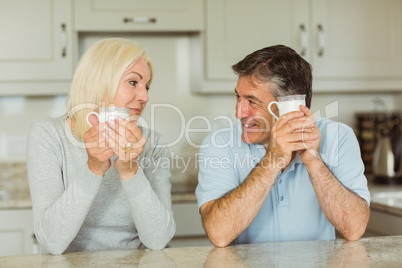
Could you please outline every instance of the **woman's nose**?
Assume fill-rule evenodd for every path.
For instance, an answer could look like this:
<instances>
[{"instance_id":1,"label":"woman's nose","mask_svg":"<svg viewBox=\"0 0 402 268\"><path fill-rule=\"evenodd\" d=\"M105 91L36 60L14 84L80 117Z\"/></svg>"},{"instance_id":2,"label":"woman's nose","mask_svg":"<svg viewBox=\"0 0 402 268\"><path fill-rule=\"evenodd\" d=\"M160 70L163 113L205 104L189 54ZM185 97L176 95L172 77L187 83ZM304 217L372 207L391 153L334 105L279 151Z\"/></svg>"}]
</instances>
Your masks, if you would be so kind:
<instances>
[{"instance_id":1,"label":"woman's nose","mask_svg":"<svg viewBox=\"0 0 402 268\"><path fill-rule=\"evenodd\" d=\"M144 103L148 102L149 98L148 97L148 91L146 87L142 87L138 92L137 99L139 102Z\"/></svg>"}]
</instances>

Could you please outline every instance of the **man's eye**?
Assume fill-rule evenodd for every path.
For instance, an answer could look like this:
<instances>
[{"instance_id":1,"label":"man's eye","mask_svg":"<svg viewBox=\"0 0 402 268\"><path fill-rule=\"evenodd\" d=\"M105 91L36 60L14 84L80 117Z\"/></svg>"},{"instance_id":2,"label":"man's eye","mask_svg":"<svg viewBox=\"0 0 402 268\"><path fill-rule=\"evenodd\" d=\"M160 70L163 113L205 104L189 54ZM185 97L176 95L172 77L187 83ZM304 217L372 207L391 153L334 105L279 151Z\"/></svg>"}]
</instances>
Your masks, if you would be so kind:
<instances>
[{"instance_id":1,"label":"man's eye","mask_svg":"<svg viewBox=\"0 0 402 268\"><path fill-rule=\"evenodd\" d=\"M239 101L240 99L239 95L236 95L236 101Z\"/></svg>"},{"instance_id":2,"label":"man's eye","mask_svg":"<svg viewBox=\"0 0 402 268\"><path fill-rule=\"evenodd\" d=\"M252 107L256 107L257 106L256 102L249 100L248 101L250 106Z\"/></svg>"}]
</instances>

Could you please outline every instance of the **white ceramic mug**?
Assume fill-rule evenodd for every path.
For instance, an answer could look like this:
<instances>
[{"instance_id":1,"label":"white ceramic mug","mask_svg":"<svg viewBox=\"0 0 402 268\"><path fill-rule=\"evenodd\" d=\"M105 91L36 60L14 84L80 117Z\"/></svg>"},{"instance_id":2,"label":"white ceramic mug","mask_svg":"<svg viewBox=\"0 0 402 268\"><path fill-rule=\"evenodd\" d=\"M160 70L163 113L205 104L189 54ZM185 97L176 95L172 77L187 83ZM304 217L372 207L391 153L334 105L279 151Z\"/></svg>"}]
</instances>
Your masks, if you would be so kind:
<instances>
[{"instance_id":1,"label":"white ceramic mug","mask_svg":"<svg viewBox=\"0 0 402 268\"><path fill-rule=\"evenodd\" d=\"M93 114L97 116L99 123L104 123L102 122L110 121L108 122L118 119L119 117L123 117L126 121L127 120L129 119L129 115L130 109L117 107L100 107L99 109L99 113L95 112L89 112L86 118L88 124L92 127L92 125L89 121L89 116Z\"/></svg>"},{"instance_id":2,"label":"white ceramic mug","mask_svg":"<svg viewBox=\"0 0 402 268\"><path fill-rule=\"evenodd\" d=\"M278 101L273 101L268 104L268 110L271 115L278 120L281 116L287 113L294 111L298 111L300 110L299 106L302 105L306 106L305 105L305 95L289 95L291 96L286 96L278 97ZM276 104L278 108L279 112L279 117L272 112L271 107L274 104Z\"/></svg>"}]
</instances>

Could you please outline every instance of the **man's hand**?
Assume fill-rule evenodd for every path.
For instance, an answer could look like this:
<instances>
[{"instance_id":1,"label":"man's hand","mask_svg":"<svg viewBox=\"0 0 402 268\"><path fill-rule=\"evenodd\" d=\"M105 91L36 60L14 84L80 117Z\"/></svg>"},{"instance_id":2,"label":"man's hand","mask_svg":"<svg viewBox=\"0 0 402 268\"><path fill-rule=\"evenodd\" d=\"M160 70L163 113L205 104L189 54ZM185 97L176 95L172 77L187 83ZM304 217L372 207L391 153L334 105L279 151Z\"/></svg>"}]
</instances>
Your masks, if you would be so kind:
<instances>
[{"instance_id":1,"label":"man's hand","mask_svg":"<svg viewBox=\"0 0 402 268\"><path fill-rule=\"evenodd\" d=\"M285 168L290 162L293 156L293 152L299 151L303 151L315 148L319 142L320 136L315 132L319 129L315 124L313 115L307 108L301 105L301 111L296 111L288 113L279 118L279 119L273 127L271 131L270 142L268 147L267 154Z\"/></svg>"},{"instance_id":2,"label":"man's hand","mask_svg":"<svg viewBox=\"0 0 402 268\"><path fill-rule=\"evenodd\" d=\"M321 135L320 130L316 124L315 122L314 115L308 108L304 106L300 106L301 111L306 115L303 117L307 117L306 121L306 125L307 126L302 129L302 133L309 133L316 137L313 141L307 141L306 139L306 143L310 143L310 146L306 146L306 149L299 152L300 157L303 163L307 166L313 163L318 160L321 161L321 157L319 152ZM310 123L311 121L314 122L312 125L307 123Z\"/></svg>"}]
</instances>

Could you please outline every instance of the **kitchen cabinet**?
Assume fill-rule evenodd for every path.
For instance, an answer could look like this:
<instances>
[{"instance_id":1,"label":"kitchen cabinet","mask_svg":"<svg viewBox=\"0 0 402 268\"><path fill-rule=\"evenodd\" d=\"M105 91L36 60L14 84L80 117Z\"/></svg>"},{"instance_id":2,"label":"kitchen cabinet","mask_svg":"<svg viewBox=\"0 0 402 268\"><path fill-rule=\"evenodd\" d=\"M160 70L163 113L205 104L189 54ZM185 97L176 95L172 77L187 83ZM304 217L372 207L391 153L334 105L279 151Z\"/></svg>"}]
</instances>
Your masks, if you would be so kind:
<instances>
[{"instance_id":1,"label":"kitchen cabinet","mask_svg":"<svg viewBox=\"0 0 402 268\"><path fill-rule=\"evenodd\" d=\"M268 46L279 44L290 46L312 64L314 77L313 88L315 92L342 91L402 90L402 49L402 32L399 28L402 24L402 1L398 0L292 0L274 1L250 0L246 2L239 0L206 0L206 23L204 47L202 51L205 65L204 76L194 83L195 91L206 93L217 93L232 92L237 79L230 67L252 51Z\"/></svg>"},{"instance_id":2,"label":"kitchen cabinet","mask_svg":"<svg viewBox=\"0 0 402 268\"><path fill-rule=\"evenodd\" d=\"M368 233L375 234L376 236L391 235L402 235L402 218L400 215L396 215L391 213L387 213L382 211L371 208L370 211L370 219L366 229Z\"/></svg>"},{"instance_id":3,"label":"kitchen cabinet","mask_svg":"<svg viewBox=\"0 0 402 268\"><path fill-rule=\"evenodd\" d=\"M308 9L307 0L292 0L272 1L250 0L246 2L239 0L207 0L206 11L206 37L205 41L206 61L206 77L211 80L226 79L234 79L234 75L230 67L251 52L266 46L282 43L293 47L297 46L298 28L298 22L304 23L304 27L307 27L308 15Z\"/></svg>"},{"instance_id":4,"label":"kitchen cabinet","mask_svg":"<svg viewBox=\"0 0 402 268\"><path fill-rule=\"evenodd\" d=\"M38 253L33 251L37 248L36 240L34 237L33 218L32 209L7 209L5 210L0 210L0 256L17 255Z\"/></svg>"},{"instance_id":5,"label":"kitchen cabinet","mask_svg":"<svg viewBox=\"0 0 402 268\"><path fill-rule=\"evenodd\" d=\"M202 221L200 215L198 211L198 207L196 202L185 202L181 203L172 203L172 209L176 224L176 232L174 237L169 243L168 247L203 246L212 245L212 244L207 237L202 225Z\"/></svg>"},{"instance_id":6,"label":"kitchen cabinet","mask_svg":"<svg viewBox=\"0 0 402 268\"><path fill-rule=\"evenodd\" d=\"M96 32L101 31L146 31L150 32L157 31L198 31L203 29L203 0L138 0L134 1L130 0L76 0L74 4L75 29L79 31L92 31Z\"/></svg>"},{"instance_id":7,"label":"kitchen cabinet","mask_svg":"<svg viewBox=\"0 0 402 268\"><path fill-rule=\"evenodd\" d=\"M0 43L0 95L15 94L27 94L25 95L64 93L68 91L73 69L72 41L71 6L71 0L0 0L0 35L3 39Z\"/></svg>"},{"instance_id":8,"label":"kitchen cabinet","mask_svg":"<svg viewBox=\"0 0 402 268\"><path fill-rule=\"evenodd\" d=\"M371 196L370 211L370 218L368 224L366 233L376 234L376 236L387 235L402 235L402 186L395 184L381 184L369 183L369 188ZM369 177L372 181L375 178Z\"/></svg>"},{"instance_id":9,"label":"kitchen cabinet","mask_svg":"<svg viewBox=\"0 0 402 268\"><path fill-rule=\"evenodd\" d=\"M398 0L356 0L352 1L344 0L314 0L312 7L312 21L311 30L313 34L311 53L308 58L313 65L315 80L315 88L323 90L330 90L334 87L342 89L377 89L402 90L402 33L400 29L402 22L402 1Z\"/></svg>"}]
</instances>

